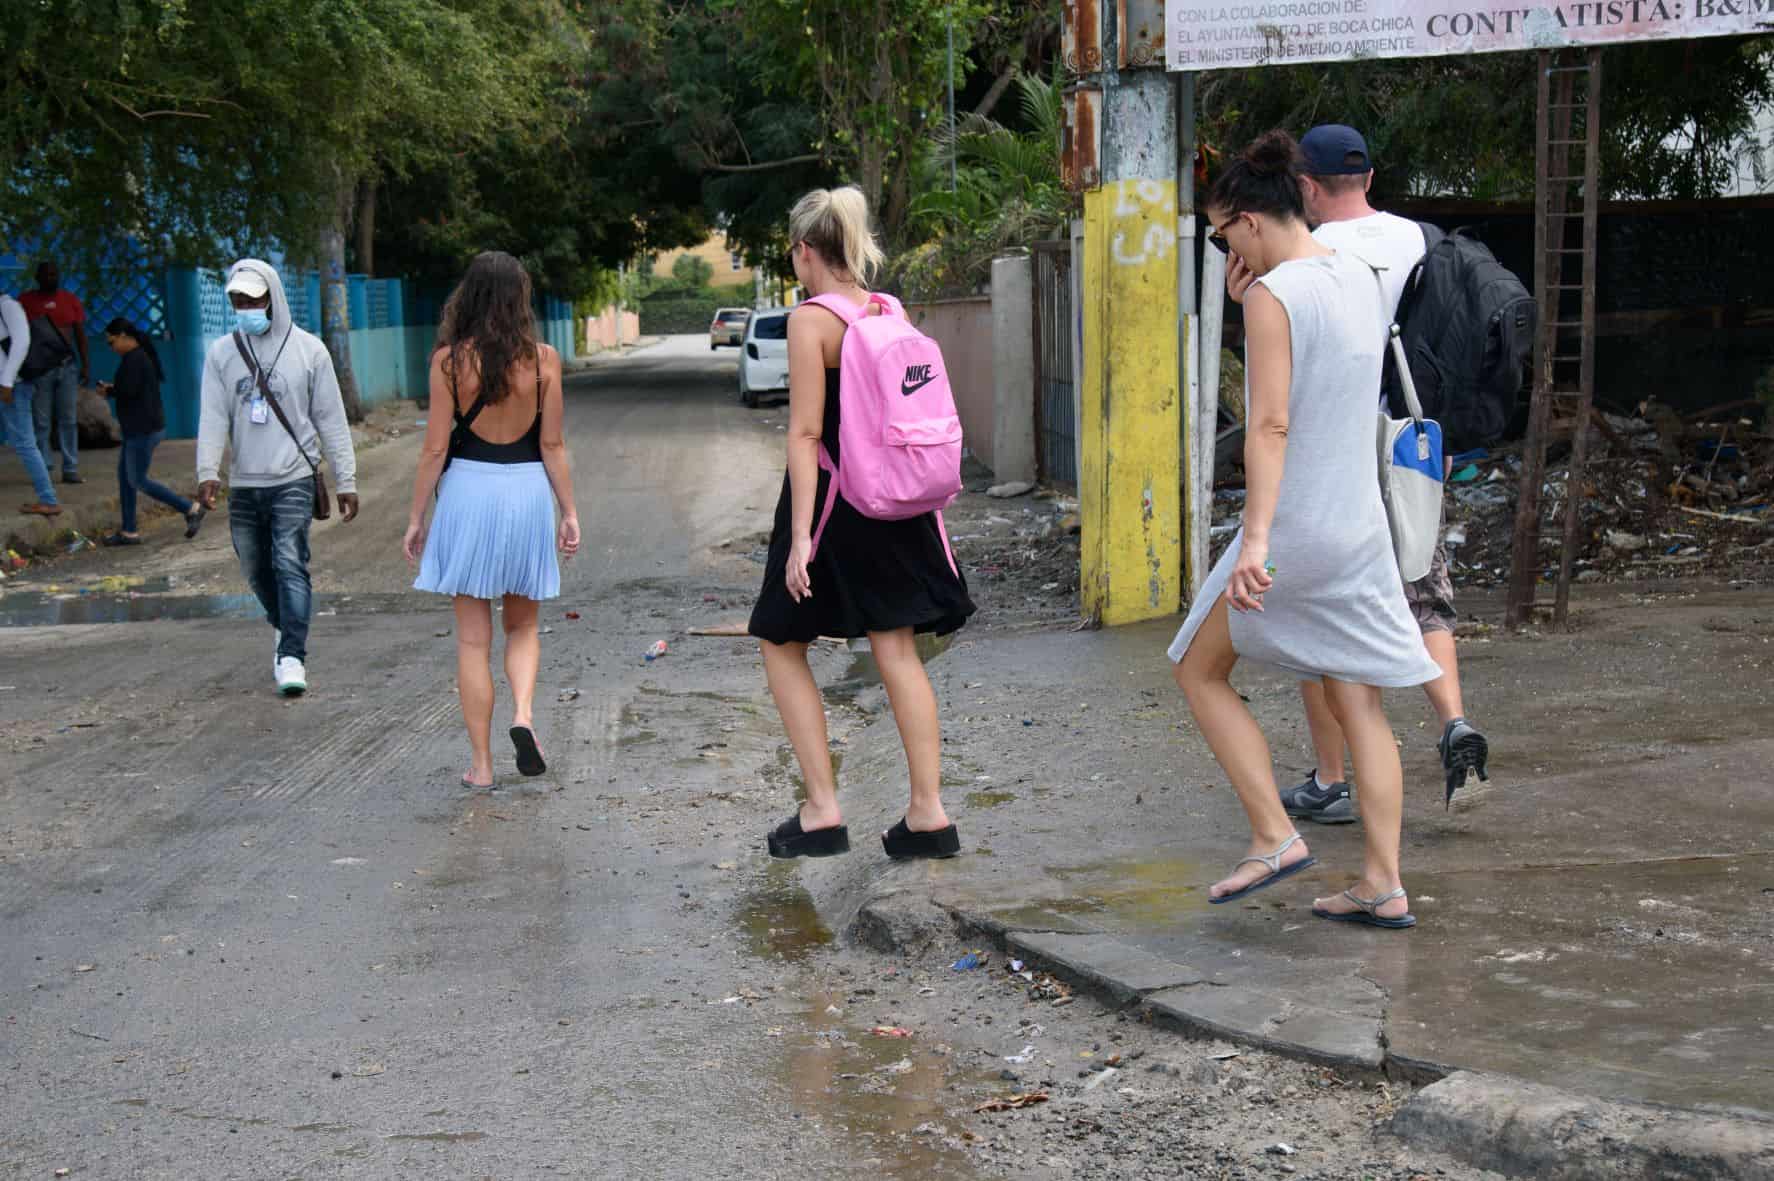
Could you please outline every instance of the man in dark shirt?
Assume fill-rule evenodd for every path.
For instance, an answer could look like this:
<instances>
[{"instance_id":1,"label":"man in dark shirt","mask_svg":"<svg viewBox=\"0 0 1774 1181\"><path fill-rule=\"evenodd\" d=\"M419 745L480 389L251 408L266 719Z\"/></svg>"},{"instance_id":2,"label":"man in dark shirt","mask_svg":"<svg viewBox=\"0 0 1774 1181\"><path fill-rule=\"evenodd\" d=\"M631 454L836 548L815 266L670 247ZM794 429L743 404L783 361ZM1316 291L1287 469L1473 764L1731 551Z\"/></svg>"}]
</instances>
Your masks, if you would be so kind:
<instances>
[{"instance_id":1,"label":"man in dark shirt","mask_svg":"<svg viewBox=\"0 0 1774 1181\"><path fill-rule=\"evenodd\" d=\"M49 443L53 415L60 449L64 484L84 483L78 472L78 395L81 387L90 384L90 364L85 326L86 312L78 297L61 287L59 269L54 262L45 260L36 269L38 289L20 294L19 301L31 321L46 316L71 347L71 355L61 366L35 379L34 422L39 452L47 466L50 454Z\"/></svg>"}]
</instances>

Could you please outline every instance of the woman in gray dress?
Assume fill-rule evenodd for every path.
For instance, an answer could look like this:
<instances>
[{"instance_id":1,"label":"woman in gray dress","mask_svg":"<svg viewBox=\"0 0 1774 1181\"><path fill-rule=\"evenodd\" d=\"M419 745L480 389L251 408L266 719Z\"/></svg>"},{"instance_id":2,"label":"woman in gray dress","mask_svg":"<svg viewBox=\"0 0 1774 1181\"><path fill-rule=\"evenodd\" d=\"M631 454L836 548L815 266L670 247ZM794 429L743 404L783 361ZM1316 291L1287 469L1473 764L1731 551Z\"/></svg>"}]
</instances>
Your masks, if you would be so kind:
<instances>
[{"instance_id":1,"label":"woman in gray dress","mask_svg":"<svg viewBox=\"0 0 1774 1181\"><path fill-rule=\"evenodd\" d=\"M1229 903L1315 864L1279 800L1266 739L1228 678L1241 656L1323 682L1331 708L1348 736L1360 789L1366 851L1361 877L1347 892L1314 903L1317 916L1389 928L1414 926L1399 871L1403 768L1381 701L1381 688L1423 684L1441 675L1412 620L1392 550L1377 477L1375 391L1380 386L1383 322L1376 271L1360 259L1322 247L1308 232L1299 185L1297 145L1278 130L1261 137L1227 168L1206 200L1213 246L1234 255L1256 277L1243 301L1247 346L1246 500L1242 528L1214 568L1168 653L1197 722L1237 792L1253 831L1247 856L1209 890L1211 903Z\"/></svg>"}]
</instances>

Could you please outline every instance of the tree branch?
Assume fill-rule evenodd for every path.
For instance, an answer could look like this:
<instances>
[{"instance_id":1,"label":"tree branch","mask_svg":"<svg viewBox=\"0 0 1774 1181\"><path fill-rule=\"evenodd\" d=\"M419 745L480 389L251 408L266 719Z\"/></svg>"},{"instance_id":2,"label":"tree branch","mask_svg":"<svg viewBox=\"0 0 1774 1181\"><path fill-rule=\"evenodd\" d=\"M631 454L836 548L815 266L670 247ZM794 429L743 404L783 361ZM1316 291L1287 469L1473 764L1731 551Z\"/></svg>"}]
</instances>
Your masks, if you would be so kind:
<instances>
[{"instance_id":1,"label":"tree branch","mask_svg":"<svg viewBox=\"0 0 1774 1181\"><path fill-rule=\"evenodd\" d=\"M823 158L816 152L772 161L739 165L714 163L707 165L710 171L726 173L752 173L817 162Z\"/></svg>"}]
</instances>

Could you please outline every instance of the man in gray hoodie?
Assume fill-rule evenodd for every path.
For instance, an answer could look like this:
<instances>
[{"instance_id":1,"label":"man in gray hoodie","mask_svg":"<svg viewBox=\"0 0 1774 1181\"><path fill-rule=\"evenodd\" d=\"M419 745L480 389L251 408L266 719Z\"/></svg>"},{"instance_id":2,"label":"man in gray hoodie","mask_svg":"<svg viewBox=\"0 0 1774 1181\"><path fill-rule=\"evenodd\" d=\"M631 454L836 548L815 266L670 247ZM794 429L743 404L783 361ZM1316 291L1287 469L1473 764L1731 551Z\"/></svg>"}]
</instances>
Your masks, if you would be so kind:
<instances>
[{"instance_id":1,"label":"man in gray hoodie","mask_svg":"<svg viewBox=\"0 0 1774 1181\"><path fill-rule=\"evenodd\" d=\"M294 324L278 272L265 262L245 258L230 268L226 290L240 330L211 343L203 371L197 456L198 502L213 510L220 490L219 472L225 448L229 449L229 506L232 540L244 573L276 632L274 677L278 692L289 697L306 692L306 644L312 605L308 537L314 502L314 474L323 453L333 472L341 521L350 522L357 514L354 448L335 372L323 341ZM275 408L264 397L257 378L266 377Z\"/></svg>"}]
</instances>

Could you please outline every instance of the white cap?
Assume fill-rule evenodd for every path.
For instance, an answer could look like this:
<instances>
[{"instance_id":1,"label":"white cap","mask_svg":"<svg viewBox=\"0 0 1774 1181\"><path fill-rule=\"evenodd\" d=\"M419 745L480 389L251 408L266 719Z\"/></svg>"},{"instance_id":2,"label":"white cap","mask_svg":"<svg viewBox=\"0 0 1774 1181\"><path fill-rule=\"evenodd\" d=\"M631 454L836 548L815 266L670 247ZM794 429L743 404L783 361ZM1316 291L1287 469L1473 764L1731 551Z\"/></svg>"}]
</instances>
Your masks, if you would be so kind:
<instances>
[{"instance_id":1,"label":"white cap","mask_svg":"<svg viewBox=\"0 0 1774 1181\"><path fill-rule=\"evenodd\" d=\"M269 285L266 279L256 270L249 267L240 267L233 272L228 281L225 289L228 294L240 294L250 299L256 299L264 296L268 293Z\"/></svg>"}]
</instances>

